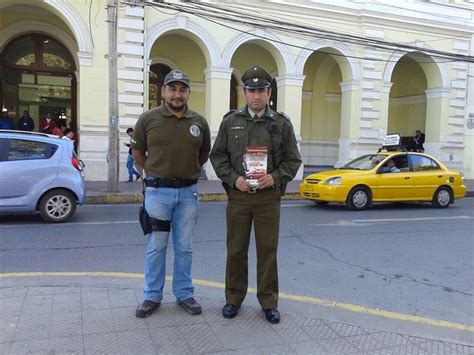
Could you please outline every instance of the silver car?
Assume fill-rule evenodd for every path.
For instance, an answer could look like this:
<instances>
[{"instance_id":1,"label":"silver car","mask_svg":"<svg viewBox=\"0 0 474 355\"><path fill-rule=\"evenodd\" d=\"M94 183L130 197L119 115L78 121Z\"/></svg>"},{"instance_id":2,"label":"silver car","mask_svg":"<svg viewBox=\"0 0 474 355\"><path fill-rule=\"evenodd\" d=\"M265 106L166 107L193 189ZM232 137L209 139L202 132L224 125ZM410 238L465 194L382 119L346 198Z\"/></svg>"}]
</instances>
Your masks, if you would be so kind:
<instances>
[{"instance_id":1,"label":"silver car","mask_svg":"<svg viewBox=\"0 0 474 355\"><path fill-rule=\"evenodd\" d=\"M84 176L84 164L79 160L74 151L73 141L62 139L56 136L39 133L5 130L0 130L0 214L6 214L39 212L43 220L54 223L66 222L74 213L77 205L83 204L85 199L86 187Z\"/></svg>"}]
</instances>

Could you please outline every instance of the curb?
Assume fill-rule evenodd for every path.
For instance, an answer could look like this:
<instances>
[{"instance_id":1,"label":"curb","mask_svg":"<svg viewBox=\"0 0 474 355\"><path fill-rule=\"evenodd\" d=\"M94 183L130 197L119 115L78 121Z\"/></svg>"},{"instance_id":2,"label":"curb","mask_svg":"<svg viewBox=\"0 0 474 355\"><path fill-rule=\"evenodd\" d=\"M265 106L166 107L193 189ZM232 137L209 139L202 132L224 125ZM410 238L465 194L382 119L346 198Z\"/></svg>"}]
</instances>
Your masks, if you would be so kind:
<instances>
[{"instance_id":1,"label":"curb","mask_svg":"<svg viewBox=\"0 0 474 355\"><path fill-rule=\"evenodd\" d=\"M86 196L85 204L124 204L143 203L143 196L141 193L133 194L123 194L107 193L103 195L91 196ZM198 195L200 196L200 201L226 201L228 196L224 193L202 193ZM300 197L299 193L286 193L282 198L282 200L305 200ZM467 191L465 197L474 197L474 191Z\"/></svg>"},{"instance_id":2,"label":"curb","mask_svg":"<svg viewBox=\"0 0 474 355\"><path fill-rule=\"evenodd\" d=\"M141 193L133 194L123 194L107 193L103 195L91 196L86 196L85 204L122 204L143 203L143 196ZM206 194L202 193L203 194L199 194L199 201L227 201L227 194L223 193L210 193ZM302 199L298 193L287 193L282 198L282 200L298 200Z\"/></svg>"}]
</instances>

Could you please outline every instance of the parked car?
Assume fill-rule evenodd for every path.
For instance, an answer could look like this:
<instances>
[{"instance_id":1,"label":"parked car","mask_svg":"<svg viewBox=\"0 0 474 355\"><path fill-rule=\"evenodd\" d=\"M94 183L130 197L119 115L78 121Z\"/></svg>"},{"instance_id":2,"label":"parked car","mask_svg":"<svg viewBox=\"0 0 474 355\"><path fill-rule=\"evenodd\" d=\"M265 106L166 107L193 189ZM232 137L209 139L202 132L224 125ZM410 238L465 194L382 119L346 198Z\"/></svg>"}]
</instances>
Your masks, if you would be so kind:
<instances>
[{"instance_id":1,"label":"parked car","mask_svg":"<svg viewBox=\"0 0 474 355\"><path fill-rule=\"evenodd\" d=\"M402 151L386 151L361 156L351 161L338 169L320 172L307 176L300 185L300 196L306 199L311 200L320 205L324 205L333 202L343 203L353 210L362 210L377 202L426 201L439 208L446 208L457 199L464 197L467 189L463 184L463 177L461 173L449 170L443 164L433 157L427 154Z\"/></svg>"},{"instance_id":2,"label":"parked car","mask_svg":"<svg viewBox=\"0 0 474 355\"><path fill-rule=\"evenodd\" d=\"M84 165L74 152L73 141L61 139L56 136L39 133L7 130L0 130L0 214L29 213L39 212L43 220L54 223L65 222L74 214L77 204L82 204L85 199L86 185L84 177Z\"/></svg>"}]
</instances>

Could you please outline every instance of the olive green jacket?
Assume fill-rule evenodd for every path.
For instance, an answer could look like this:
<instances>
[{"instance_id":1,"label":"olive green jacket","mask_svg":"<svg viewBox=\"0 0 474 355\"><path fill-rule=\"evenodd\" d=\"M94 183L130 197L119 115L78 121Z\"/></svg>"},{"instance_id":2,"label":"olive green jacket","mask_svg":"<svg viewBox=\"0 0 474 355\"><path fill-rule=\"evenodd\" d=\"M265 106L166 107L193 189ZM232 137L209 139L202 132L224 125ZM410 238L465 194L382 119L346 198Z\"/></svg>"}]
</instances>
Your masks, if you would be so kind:
<instances>
[{"instance_id":1,"label":"olive green jacket","mask_svg":"<svg viewBox=\"0 0 474 355\"><path fill-rule=\"evenodd\" d=\"M275 112L267 107L265 114L256 120L249 115L247 108L243 108L227 113L224 117L210 155L211 162L217 175L226 186L233 188L238 176L245 176L243 161L245 152L247 146L266 146L268 150L268 157L267 170L273 177L276 186L285 189L286 184L294 178L302 162L292 124L285 114Z\"/></svg>"}]
</instances>

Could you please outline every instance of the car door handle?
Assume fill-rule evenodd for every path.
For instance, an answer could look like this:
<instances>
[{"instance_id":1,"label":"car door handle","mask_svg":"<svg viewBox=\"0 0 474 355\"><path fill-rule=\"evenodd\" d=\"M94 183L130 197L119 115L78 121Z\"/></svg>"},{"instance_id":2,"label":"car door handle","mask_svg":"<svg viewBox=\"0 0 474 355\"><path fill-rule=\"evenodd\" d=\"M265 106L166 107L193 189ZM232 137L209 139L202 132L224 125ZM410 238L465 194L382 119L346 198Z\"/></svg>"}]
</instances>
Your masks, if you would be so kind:
<instances>
[{"instance_id":1,"label":"car door handle","mask_svg":"<svg viewBox=\"0 0 474 355\"><path fill-rule=\"evenodd\" d=\"M443 178L443 175L439 175L436 177L440 178Z\"/></svg>"},{"instance_id":2,"label":"car door handle","mask_svg":"<svg viewBox=\"0 0 474 355\"><path fill-rule=\"evenodd\" d=\"M410 177L404 177L405 181L406 180L410 179Z\"/></svg>"}]
</instances>

